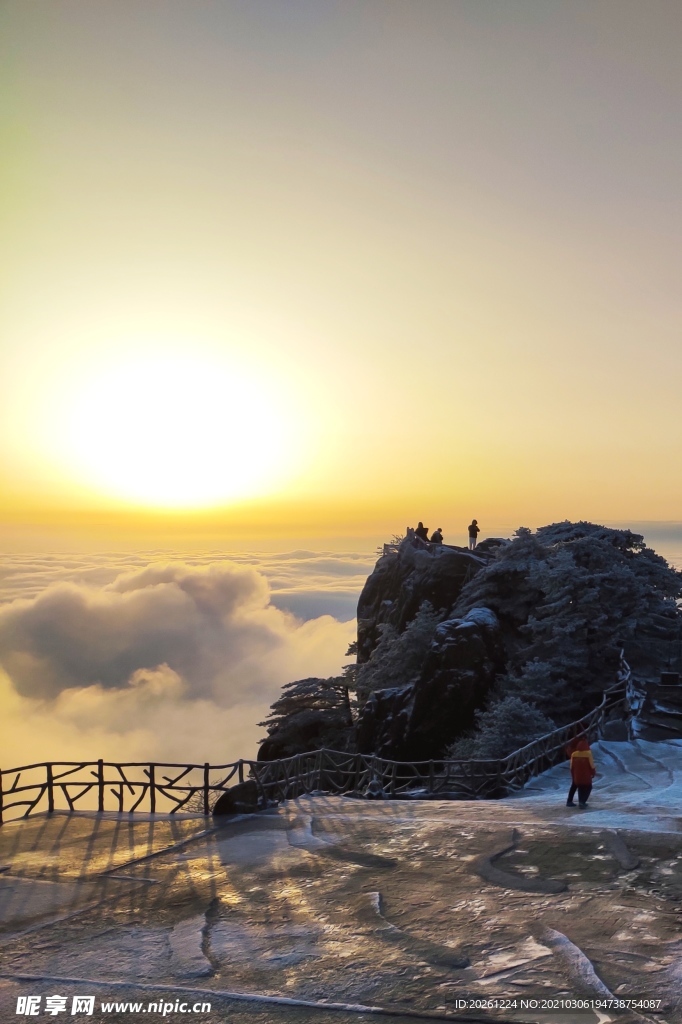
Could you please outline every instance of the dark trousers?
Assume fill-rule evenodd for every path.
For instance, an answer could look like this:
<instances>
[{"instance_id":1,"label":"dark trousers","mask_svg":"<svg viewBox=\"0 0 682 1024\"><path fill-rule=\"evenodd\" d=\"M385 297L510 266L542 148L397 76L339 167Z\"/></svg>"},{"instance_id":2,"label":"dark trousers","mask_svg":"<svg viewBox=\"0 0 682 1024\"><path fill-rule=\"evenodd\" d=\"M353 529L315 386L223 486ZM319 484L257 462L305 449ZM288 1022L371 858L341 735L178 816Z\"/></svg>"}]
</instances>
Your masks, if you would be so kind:
<instances>
[{"instance_id":1,"label":"dark trousers","mask_svg":"<svg viewBox=\"0 0 682 1024\"><path fill-rule=\"evenodd\" d=\"M592 791L592 784L577 785L576 783L572 783L569 791L568 798L569 803L573 801L576 791L578 792L578 799L581 804L586 803Z\"/></svg>"},{"instance_id":2,"label":"dark trousers","mask_svg":"<svg viewBox=\"0 0 682 1024\"><path fill-rule=\"evenodd\" d=\"M578 786L578 794L579 804L586 804L592 790L592 784L591 783L587 784Z\"/></svg>"}]
</instances>

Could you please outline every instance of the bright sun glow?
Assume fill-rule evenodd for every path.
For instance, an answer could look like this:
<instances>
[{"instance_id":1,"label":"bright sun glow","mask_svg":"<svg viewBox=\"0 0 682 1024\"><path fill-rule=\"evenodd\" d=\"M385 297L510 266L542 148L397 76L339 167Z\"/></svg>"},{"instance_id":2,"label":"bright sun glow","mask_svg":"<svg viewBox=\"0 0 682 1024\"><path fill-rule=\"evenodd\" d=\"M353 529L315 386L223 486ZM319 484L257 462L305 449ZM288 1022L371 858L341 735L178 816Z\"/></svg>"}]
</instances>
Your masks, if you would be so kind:
<instances>
[{"instance_id":1,"label":"bright sun glow","mask_svg":"<svg viewBox=\"0 0 682 1024\"><path fill-rule=\"evenodd\" d=\"M182 508L207 506L272 491L284 476L290 461L290 426L274 407L274 398L260 382L217 362L174 355L134 359L101 371L79 387L64 425L66 436L62 438L69 460L94 488L124 499L156 507Z\"/></svg>"}]
</instances>

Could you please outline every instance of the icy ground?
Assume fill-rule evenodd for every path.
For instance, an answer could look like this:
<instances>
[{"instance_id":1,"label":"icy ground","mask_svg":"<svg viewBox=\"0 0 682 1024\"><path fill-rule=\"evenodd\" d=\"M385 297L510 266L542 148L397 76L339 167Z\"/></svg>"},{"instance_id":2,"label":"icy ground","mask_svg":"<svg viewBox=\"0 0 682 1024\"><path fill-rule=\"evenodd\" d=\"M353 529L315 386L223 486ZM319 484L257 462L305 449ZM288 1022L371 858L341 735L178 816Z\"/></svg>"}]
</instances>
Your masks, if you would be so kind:
<instances>
[{"instance_id":1,"label":"icy ground","mask_svg":"<svg viewBox=\"0 0 682 1024\"><path fill-rule=\"evenodd\" d=\"M0 828L0 1022L15 1020L17 995L72 995L91 994L102 1000L203 998L212 1001L211 1014L192 1014L194 1024L223 1021L233 1024L347 1024L376 1019L365 1007L384 1007L388 1024L430 1018L554 1022L637 1020L682 1021L682 744L602 742L593 748L599 773L588 811L565 808L568 766L560 765L531 782L518 796L502 801L370 801L321 796L303 798L270 811L215 827L211 819L79 814L36 817ZM629 1017L614 1012L558 1014L520 1008L520 1000L609 996L661 1000L659 1013L646 1008ZM457 999L517 999L515 1009L464 1012ZM157 1019L157 1014L46 1018L122 1021Z\"/></svg>"}]
</instances>

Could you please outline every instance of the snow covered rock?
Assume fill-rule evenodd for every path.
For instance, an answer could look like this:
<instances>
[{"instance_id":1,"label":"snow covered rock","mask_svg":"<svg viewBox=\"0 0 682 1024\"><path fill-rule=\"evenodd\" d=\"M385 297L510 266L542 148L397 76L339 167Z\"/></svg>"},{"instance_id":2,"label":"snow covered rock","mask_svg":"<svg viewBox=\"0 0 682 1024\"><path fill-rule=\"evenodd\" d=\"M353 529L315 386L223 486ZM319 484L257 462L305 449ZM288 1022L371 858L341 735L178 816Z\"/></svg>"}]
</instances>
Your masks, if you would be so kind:
<instances>
[{"instance_id":1,"label":"snow covered rock","mask_svg":"<svg viewBox=\"0 0 682 1024\"><path fill-rule=\"evenodd\" d=\"M248 780L234 786L227 790L220 796L213 809L213 815L217 817L233 814L253 813L265 807L265 802L260 793L256 781Z\"/></svg>"},{"instance_id":2,"label":"snow covered rock","mask_svg":"<svg viewBox=\"0 0 682 1024\"><path fill-rule=\"evenodd\" d=\"M447 747L463 730L473 724L475 710L481 706L503 664L503 655L496 616L486 608L475 608L464 617L449 619L439 624L419 676L410 687L378 691L371 695L361 712L357 726L358 746L361 751L377 753L386 758L409 761L428 760L442 755Z\"/></svg>"},{"instance_id":3,"label":"snow covered rock","mask_svg":"<svg viewBox=\"0 0 682 1024\"><path fill-rule=\"evenodd\" d=\"M625 680L625 662L633 669L628 698L636 721L631 729L621 705L613 709L606 734L619 742L632 735L659 740L682 734L682 688L672 670L682 671L682 611L677 602L682 595L682 576L646 545L641 535L586 522L564 522L532 530L521 527L512 541L484 540L473 553L460 548L415 543L409 536L397 546L388 546L366 583L358 603L357 665L345 666L341 677L325 681L303 680L288 684L273 710L259 759L268 760L322 747L376 754L394 760L418 761L442 758L452 743L458 740L457 757L467 758L491 723L484 718L492 710L490 697L513 701L533 739L533 712L547 720L547 731L577 721L598 706L606 689ZM493 724L504 748L509 716L499 716ZM349 695L355 693L359 712L356 718ZM326 691L337 694L336 704L325 697ZM659 683L663 667L670 670Z\"/></svg>"},{"instance_id":4,"label":"snow covered rock","mask_svg":"<svg viewBox=\"0 0 682 1024\"><path fill-rule=\"evenodd\" d=\"M400 633L416 615L422 603L427 600L435 609L448 610L453 606L464 586L492 557L491 552L485 555L473 554L461 549L445 549L434 555L425 549L416 550L404 541L399 549L380 558L365 585L358 602L358 664L366 662L381 636L378 627L384 623L393 625Z\"/></svg>"}]
</instances>

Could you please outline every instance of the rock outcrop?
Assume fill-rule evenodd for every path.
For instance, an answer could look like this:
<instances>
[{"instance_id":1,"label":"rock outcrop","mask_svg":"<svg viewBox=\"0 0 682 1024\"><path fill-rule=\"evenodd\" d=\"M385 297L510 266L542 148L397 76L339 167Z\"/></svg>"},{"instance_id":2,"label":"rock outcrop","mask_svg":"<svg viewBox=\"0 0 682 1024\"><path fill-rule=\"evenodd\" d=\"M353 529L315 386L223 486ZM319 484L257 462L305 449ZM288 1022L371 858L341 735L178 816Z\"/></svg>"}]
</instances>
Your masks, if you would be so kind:
<instances>
[{"instance_id":1,"label":"rock outcrop","mask_svg":"<svg viewBox=\"0 0 682 1024\"><path fill-rule=\"evenodd\" d=\"M415 546L405 539L400 546L379 559L360 596L358 604L358 663L362 664L368 660L380 637L379 626L384 623L393 625L400 633L416 615L423 602L427 601L436 609L445 613L454 606L464 586L489 562L493 552L503 541L487 541L480 545L474 554L463 548Z\"/></svg>"},{"instance_id":2,"label":"rock outcrop","mask_svg":"<svg viewBox=\"0 0 682 1024\"><path fill-rule=\"evenodd\" d=\"M372 694L360 712L356 728L358 749L366 753L374 752L385 758L403 761L420 761L442 756L448 744L474 724L474 712L482 705L504 663L498 619L487 609L478 607L462 618L450 618L440 622L418 678L406 688L379 690Z\"/></svg>"},{"instance_id":3,"label":"rock outcrop","mask_svg":"<svg viewBox=\"0 0 682 1024\"><path fill-rule=\"evenodd\" d=\"M267 803L254 780L247 780L234 786L222 793L213 808L212 813L214 817L221 817L236 814L253 813L264 808Z\"/></svg>"},{"instance_id":4,"label":"rock outcrop","mask_svg":"<svg viewBox=\"0 0 682 1024\"><path fill-rule=\"evenodd\" d=\"M520 736L530 739L580 718L597 706L603 692L618 680L623 649L642 692L632 685L632 710L644 737L682 733L682 653L682 576L631 531L566 521L531 530L521 527L513 540L487 539L472 552L460 547L428 545L407 536L400 544L388 546L366 583L358 603L357 666L346 666L339 678L288 683L267 722L270 734L261 747L260 761L324 747L372 754L399 761L438 760L456 740L455 757L499 757L519 747ZM622 721L609 723L611 731L622 729ZM659 678L667 664L669 678Z\"/></svg>"}]
</instances>

